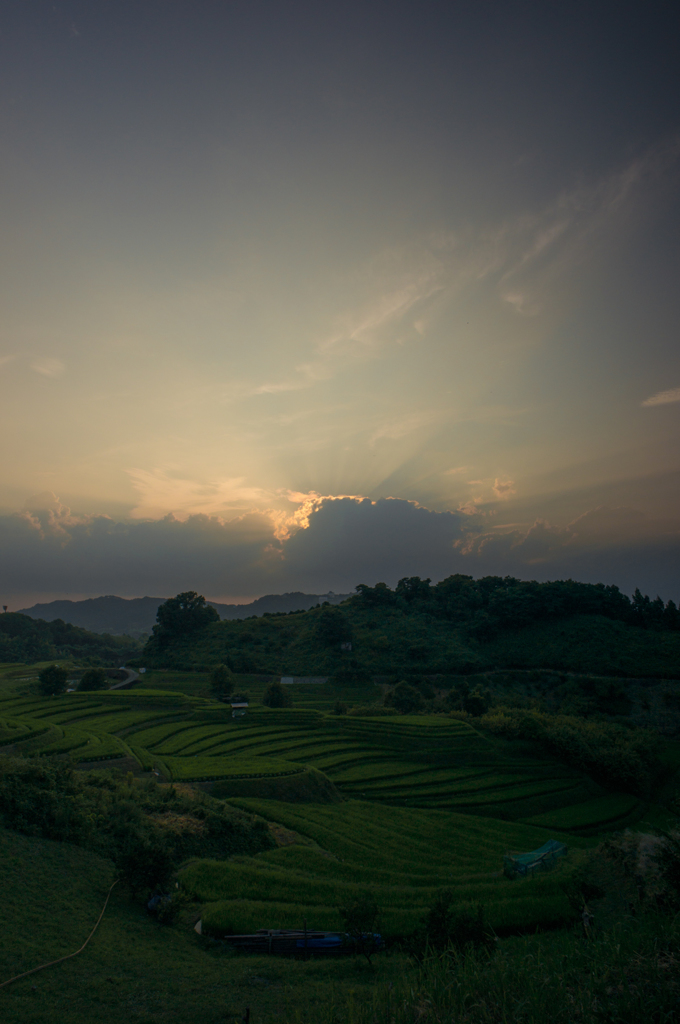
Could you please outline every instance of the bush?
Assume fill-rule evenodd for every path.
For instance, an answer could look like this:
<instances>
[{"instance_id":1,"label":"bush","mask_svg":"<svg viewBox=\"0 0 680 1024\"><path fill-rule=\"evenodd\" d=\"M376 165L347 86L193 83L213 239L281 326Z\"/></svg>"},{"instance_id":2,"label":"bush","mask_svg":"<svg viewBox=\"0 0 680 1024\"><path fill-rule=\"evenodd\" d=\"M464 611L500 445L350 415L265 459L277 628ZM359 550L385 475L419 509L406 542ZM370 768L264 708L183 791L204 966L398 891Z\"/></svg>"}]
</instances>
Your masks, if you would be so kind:
<instances>
[{"instance_id":1,"label":"bush","mask_svg":"<svg viewBox=\"0 0 680 1024\"><path fill-rule=\"evenodd\" d=\"M108 682L106 672L102 669L97 669L90 669L84 673L78 686L78 691L94 691L108 689Z\"/></svg>"},{"instance_id":2,"label":"bush","mask_svg":"<svg viewBox=\"0 0 680 1024\"><path fill-rule=\"evenodd\" d=\"M557 715L517 708L499 707L481 717L481 725L493 733L511 738L518 738L537 741L562 760L581 771L586 772L603 784L629 792L645 795L661 767L655 756L659 738L641 729L629 729L618 725L581 719L573 716Z\"/></svg>"},{"instance_id":3,"label":"bush","mask_svg":"<svg viewBox=\"0 0 680 1024\"><path fill-rule=\"evenodd\" d=\"M480 902L474 910L468 906L454 907L456 897L451 889L442 889L437 894L424 919L421 927L409 937L407 945L414 958L421 962L427 950L444 950L454 948L460 951L472 949L487 949L495 947L496 938L484 925L484 907Z\"/></svg>"},{"instance_id":4,"label":"bush","mask_svg":"<svg viewBox=\"0 0 680 1024\"><path fill-rule=\"evenodd\" d=\"M225 664L221 664L212 669L210 676L210 689L213 696L219 701L226 702L233 692L235 683L233 673L229 667Z\"/></svg>"},{"instance_id":5,"label":"bush","mask_svg":"<svg viewBox=\"0 0 680 1024\"><path fill-rule=\"evenodd\" d=\"M166 888L174 866L190 857L224 858L236 854L255 854L275 845L265 822L233 809L206 795L181 796L172 788L168 790L105 770L88 773L74 771L66 761L47 758L0 757L0 825L28 835L76 844L112 859L135 893Z\"/></svg>"},{"instance_id":6,"label":"bush","mask_svg":"<svg viewBox=\"0 0 680 1024\"><path fill-rule=\"evenodd\" d=\"M263 704L271 708L284 708L293 706L293 701L291 693L282 686L280 682L276 681L268 686L262 698Z\"/></svg>"},{"instance_id":7,"label":"bush","mask_svg":"<svg viewBox=\"0 0 680 1024\"><path fill-rule=\"evenodd\" d=\"M392 707L402 714L407 714L419 711L424 708L424 700L422 695L419 690L404 681L400 681L385 697L384 702L387 707Z\"/></svg>"},{"instance_id":8,"label":"bush","mask_svg":"<svg viewBox=\"0 0 680 1024\"><path fill-rule=\"evenodd\" d=\"M129 834L115 859L116 866L134 894L145 892L155 889L167 889L173 870L173 859L163 839L153 834L140 834Z\"/></svg>"},{"instance_id":9,"label":"bush","mask_svg":"<svg viewBox=\"0 0 680 1024\"><path fill-rule=\"evenodd\" d=\"M371 955L376 951L375 933L378 925L380 914L379 907L371 895L364 893L351 898L345 906L338 908L346 932L353 942L356 952L365 955L370 964Z\"/></svg>"},{"instance_id":10,"label":"bush","mask_svg":"<svg viewBox=\"0 0 680 1024\"><path fill-rule=\"evenodd\" d=\"M38 676L40 693L47 696L60 694L65 691L68 677L67 670L58 665L54 664L43 669Z\"/></svg>"}]
</instances>

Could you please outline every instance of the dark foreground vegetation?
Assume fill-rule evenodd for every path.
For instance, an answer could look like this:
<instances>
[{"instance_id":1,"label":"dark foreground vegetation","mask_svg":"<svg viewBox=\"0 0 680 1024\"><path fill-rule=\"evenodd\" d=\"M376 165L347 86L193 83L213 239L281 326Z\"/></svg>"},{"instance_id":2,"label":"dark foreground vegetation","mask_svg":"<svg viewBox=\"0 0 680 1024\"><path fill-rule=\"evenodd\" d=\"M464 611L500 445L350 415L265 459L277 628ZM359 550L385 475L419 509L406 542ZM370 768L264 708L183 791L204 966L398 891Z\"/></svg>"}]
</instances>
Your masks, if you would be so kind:
<instances>
[{"instance_id":1,"label":"dark foreground vegetation","mask_svg":"<svg viewBox=\"0 0 680 1024\"><path fill-rule=\"evenodd\" d=\"M56 757L23 758L0 756L0 822L2 826L28 835L75 844L112 860L118 872L134 892L148 896L155 888L164 891L169 886L171 874L181 862L192 856L230 857L236 854L253 854L272 847L274 843L264 822L231 808L197 790L179 794L174 787L160 787L154 778L140 783L130 772L126 777L118 772L77 772L71 764Z\"/></svg>"}]
</instances>

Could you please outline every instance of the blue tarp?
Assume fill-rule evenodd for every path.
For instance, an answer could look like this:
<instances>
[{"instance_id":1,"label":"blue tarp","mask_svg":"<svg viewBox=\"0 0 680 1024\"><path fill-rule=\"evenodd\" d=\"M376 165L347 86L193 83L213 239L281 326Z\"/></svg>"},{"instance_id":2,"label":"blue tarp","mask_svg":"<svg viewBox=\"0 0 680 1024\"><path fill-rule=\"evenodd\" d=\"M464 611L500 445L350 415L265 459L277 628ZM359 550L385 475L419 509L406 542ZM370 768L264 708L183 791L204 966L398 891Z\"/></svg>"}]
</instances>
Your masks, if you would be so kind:
<instances>
[{"instance_id":1,"label":"blue tarp","mask_svg":"<svg viewBox=\"0 0 680 1024\"><path fill-rule=\"evenodd\" d=\"M537 872L549 870L554 867L557 861L568 852L566 845L555 840L551 840L538 849L527 853L508 852L504 855L503 862L505 876L512 879L531 876Z\"/></svg>"}]
</instances>

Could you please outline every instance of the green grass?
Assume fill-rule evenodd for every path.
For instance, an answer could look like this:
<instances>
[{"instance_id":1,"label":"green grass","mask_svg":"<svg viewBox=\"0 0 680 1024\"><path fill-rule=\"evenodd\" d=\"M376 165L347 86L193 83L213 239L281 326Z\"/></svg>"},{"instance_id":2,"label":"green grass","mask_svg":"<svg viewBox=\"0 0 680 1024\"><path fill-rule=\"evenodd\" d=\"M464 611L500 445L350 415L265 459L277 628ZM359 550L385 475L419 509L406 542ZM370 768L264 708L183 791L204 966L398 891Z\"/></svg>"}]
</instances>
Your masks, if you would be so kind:
<instances>
[{"instance_id":1,"label":"green grass","mask_svg":"<svg viewBox=\"0 0 680 1024\"><path fill-rule=\"evenodd\" d=\"M465 1021L469 1024L569 1024L594 1019L593 1006L601 1019L626 1023L677 1024L677 935L666 920L636 918L587 944L573 929L501 939L493 956L469 954L465 959L431 957L419 968L397 950L375 956L371 967L354 958L303 960L231 955L228 948L206 943L193 932L191 911L174 928L160 926L117 885L97 933L82 954L0 990L0 1018L8 1024L87 1024L97 1020L111 1024L239 1024L249 1006L251 1024L405 1024ZM65 844L35 839L0 830L0 905L5 941L0 944L0 981L80 948L96 921L114 873L110 861ZM276 908L276 918L298 928L304 923L305 904L250 901L230 922L251 927ZM229 924L229 906L205 908L218 927ZM336 908L329 906L322 916L332 918ZM333 863L320 857L319 871Z\"/></svg>"},{"instance_id":2,"label":"green grass","mask_svg":"<svg viewBox=\"0 0 680 1024\"><path fill-rule=\"evenodd\" d=\"M105 922L84 955L0 992L0 1019L11 1024L86 1024L97 1018L113 1024L164 1024L185 1019L235 1024L250 1005L252 1024L295 1021L357 1024L373 1019L406 1023L423 1017L409 993L420 985L445 1022L477 1011L455 1003L456 980L422 975L399 953L377 958L375 969L364 971L351 960L310 963L234 957L201 941L190 927L200 912L208 932L248 931L263 927L341 928L337 907L354 895L370 890L382 909L381 930L388 936L401 936L418 926L437 889L452 888L458 908L484 903L488 922L501 934L565 924L571 914L561 884L596 840L583 837L628 823L642 809L634 797L604 793L597 784L528 743L488 736L466 723L442 715L359 718L329 715L333 687L299 687L306 703L281 712L253 706L244 719L232 720L229 708L206 700L199 687L206 675L187 673L189 696L179 690L184 674L164 675L156 688L148 672L144 685L131 690L47 698L0 687L0 734L29 754L68 747L68 756L83 761L131 751L141 764L179 782L215 778L214 794L297 834L297 842L253 856L188 862L180 871L181 882L201 901L174 929L161 928L116 888ZM75 848L0 831L0 913L7 941L0 945L0 980L81 946L99 912L113 868L109 862ZM566 863L544 876L510 883L501 873L504 851L534 849L555 835L570 847ZM539 964L540 985L525 989L538 1008L547 983L538 940L510 939L501 949L518 950L515 974L522 977L527 956ZM478 1018L485 1024L510 1024L521 1010L508 976L497 1000L508 999L508 1016ZM669 793L680 762L680 744L669 742L663 750ZM502 971L487 976L478 964L481 981L475 1006L483 1004L487 985L501 985ZM347 799L339 803L300 802L338 797L316 768L324 771ZM257 699L264 680L256 679L249 691ZM551 983L560 991L562 965ZM388 1008L396 991L401 1002Z\"/></svg>"},{"instance_id":3,"label":"green grass","mask_svg":"<svg viewBox=\"0 0 680 1024\"><path fill-rule=\"evenodd\" d=\"M163 755L162 762L169 770L172 779L177 781L267 778L294 774L304 771L304 766L289 761L255 757L209 757L205 756L183 757L170 757Z\"/></svg>"},{"instance_id":4,"label":"green grass","mask_svg":"<svg viewBox=\"0 0 680 1024\"><path fill-rule=\"evenodd\" d=\"M603 827L619 822L627 818L642 806L637 798L629 794L609 794L609 795L551 811L525 819L526 823L565 831Z\"/></svg>"},{"instance_id":5,"label":"green grass","mask_svg":"<svg viewBox=\"0 0 680 1024\"><path fill-rule=\"evenodd\" d=\"M369 1003L376 983L395 984L409 965L405 956L380 957L371 970L350 958L332 961L301 961L256 957L232 957L222 948L207 946L193 931L191 913L173 928L162 927L149 917L144 906L132 902L119 885L113 891L104 919L83 954L0 990L0 1018L4 1024L88 1024L98 1020L110 1024L175 1024L198 1020L203 1024L239 1024L248 1005L251 1009L251 1024L268 1024L306 1019L319 1021L331 1006L346 1009L348 997ZM77 950L88 936L102 908L114 871L111 862L69 845L26 837L0 829L0 909L4 939L0 946L0 981Z\"/></svg>"}]
</instances>

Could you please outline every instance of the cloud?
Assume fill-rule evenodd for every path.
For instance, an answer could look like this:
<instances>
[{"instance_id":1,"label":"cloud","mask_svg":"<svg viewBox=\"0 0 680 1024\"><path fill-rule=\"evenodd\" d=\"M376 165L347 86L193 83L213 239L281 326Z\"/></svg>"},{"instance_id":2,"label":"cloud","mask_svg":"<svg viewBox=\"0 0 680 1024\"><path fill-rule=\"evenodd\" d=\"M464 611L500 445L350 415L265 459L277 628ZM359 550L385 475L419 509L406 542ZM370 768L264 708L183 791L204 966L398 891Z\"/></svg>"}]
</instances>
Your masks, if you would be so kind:
<instances>
[{"instance_id":1,"label":"cloud","mask_svg":"<svg viewBox=\"0 0 680 1024\"><path fill-rule=\"evenodd\" d=\"M563 528L541 519L528 526L489 529L484 518L459 511L434 511L412 501L393 498L373 500L356 496L324 496L293 492L279 497L289 508L242 514L228 520L214 515L192 514L181 520L171 514L155 520L116 521L104 515L76 516L50 493L33 497L24 511L0 518L0 570L5 600L16 594L70 594L169 595L193 588L213 599L301 590L314 593L350 591L359 583L395 585L402 576L419 575L436 581L459 571L471 575L510 575L526 579L574 578L590 582L615 583L630 593L638 585L643 591L679 599L677 569L680 553L680 530L676 524L661 525L632 508L592 508Z\"/></svg>"},{"instance_id":2,"label":"cloud","mask_svg":"<svg viewBox=\"0 0 680 1024\"><path fill-rule=\"evenodd\" d=\"M65 370L65 365L62 360L55 358L42 358L31 361L31 368L36 372L44 376L56 378L62 375Z\"/></svg>"},{"instance_id":3,"label":"cloud","mask_svg":"<svg viewBox=\"0 0 680 1024\"><path fill-rule=\"evenodd\" d=\"M603 241L616 239L634 213L646 203L658 201L660 181L680 154L680 141L673 137L599 181L560 193L542 207L499 222L453 231L434 231L416 236L408 243L384 248L348 275L343 283L347 291L359 296L353 305L328 318L327 327L307 340L307 353L292 370L243 388L241 397L285 393L308 389L362 363L383 357L399 345L419 343L447 306L461 310L467 298L478 303L480 286L487 290L489 304L503 303L521 317L532 318L553 313L568 291L566 279L573 268L580 268Z\"/></svg>"},{"instance_id":4,"label":"cloud","mask_svg":"<svg viewBox=\"0 0 680 1024\"><path fill-rule=\"evenodd\" d=\"M673 403L680 402L680 388L675 388L665 391L659 392L644 400L641 404L644 407L654 406Z\"/></svg>"},{"instance_id":5,"label":"cloud","mask_svg":"<svg viewBox=\"0 0 680 1024\"><path fill-rule=\"evenodd\" d=\"M181 471L166 467L148 471L140 469L129 470L128 473L138 494L138 502L131 514L134 519L149 519L158 518L170 510L173 515L183 518L191 514L219 515L228 512L251 510L253 506L266 506L272 501L273 495L263 489L246 485L243 477L225 478L200 482L186 477Z\"/></svg>"},{"instance_id":6,"label":"cloud","mask_svg":"<svg viewBox=\"0 0 680 1024\"><path fill-rule=\"evenodd\" d=\"M506 500L516 494L516 489L515 482L511 480L502 480L496 478L492 489L495 496L501 500Z\"/></svg>"},{"instance_id":7,"label":"cloud","mask_svg":"<svg viewBox=\"0 0 680 1024\"><path fill-rule=\"evenodd\" d=\"M519 292L506 292L502 297L504 301L511 305L515 312L527 316L536 316L540 311L540 307L528 300L526 296Z\"/></svg>"}]
</instances>

